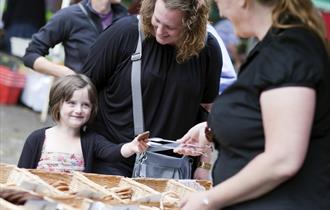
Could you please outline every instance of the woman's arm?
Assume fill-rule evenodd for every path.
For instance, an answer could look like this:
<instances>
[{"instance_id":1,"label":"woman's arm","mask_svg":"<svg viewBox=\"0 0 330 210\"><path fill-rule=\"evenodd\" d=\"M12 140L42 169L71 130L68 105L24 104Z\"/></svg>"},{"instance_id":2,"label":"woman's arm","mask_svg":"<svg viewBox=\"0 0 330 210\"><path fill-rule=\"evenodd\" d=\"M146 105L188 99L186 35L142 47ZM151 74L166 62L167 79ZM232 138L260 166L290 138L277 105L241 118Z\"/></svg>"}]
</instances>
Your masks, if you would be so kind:
<instances>
[{"instance_id":1,"label":"woman's arm","mask_svg":"<svg viewBox=\"0 0 330 210\"><path fill-rule=\"evenodd\" d=\"M207 192L193 194L182 202L183 210L202 209L217 209L232 205L240 202L256 198L272 190L282 183L295 175L299 170L303 164L308 146L310 133L314 114L315 102L315 90L303 87L283 87L263 92L260 99L263 123L265 134L265 151L256 157L237 174Z\"/></svg>"}]
</instances>

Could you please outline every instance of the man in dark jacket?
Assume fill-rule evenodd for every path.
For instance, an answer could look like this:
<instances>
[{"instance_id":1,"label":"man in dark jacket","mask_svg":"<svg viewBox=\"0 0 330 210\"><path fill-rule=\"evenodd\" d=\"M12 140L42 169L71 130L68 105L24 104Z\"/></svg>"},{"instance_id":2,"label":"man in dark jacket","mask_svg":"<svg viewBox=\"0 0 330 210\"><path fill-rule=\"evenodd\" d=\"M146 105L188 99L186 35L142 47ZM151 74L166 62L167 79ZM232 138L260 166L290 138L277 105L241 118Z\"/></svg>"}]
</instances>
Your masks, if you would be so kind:
<instances>
[{"instance_id":1,"label":"man in dark jacket","mask_svg":"<svg viewBox=\"0 0 330 210\"><path fill-rule=\"evenodd\" d=\"M111 0L104 1L98 0L85 0L80 3L72 5L57 12L53 17L38 33L34 34L23 58L25 65L39 72L55 76L62 76L80 72L81 66L88 54L91 46L104 29L120 18L127 15L127 9L119 3L113 4L112 5ZM64 47L65 55L64 65L58 64L47 59L44 56L48 54L49 49L54 47L57 43L62 43Z\"/></svg>"}]
</instances>

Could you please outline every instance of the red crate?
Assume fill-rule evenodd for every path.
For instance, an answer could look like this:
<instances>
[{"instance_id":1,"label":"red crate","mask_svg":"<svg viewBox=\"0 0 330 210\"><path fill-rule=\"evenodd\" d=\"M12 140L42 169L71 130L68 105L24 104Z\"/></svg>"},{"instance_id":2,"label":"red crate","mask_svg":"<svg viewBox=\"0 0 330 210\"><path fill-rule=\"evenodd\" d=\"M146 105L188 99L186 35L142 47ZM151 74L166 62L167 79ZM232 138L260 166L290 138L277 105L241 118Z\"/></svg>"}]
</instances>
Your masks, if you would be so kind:
<instances>
[{"instance_id":1,"label":"red crate","mask_svg":"<svg viewBox=\"0 0 330 210\"><path fill-rule=\"evenodd\" d=\"M0 66L0 104L16 104L19 98L21 91L24 86L25 82L25 75L15 72L12 71L8 68L4 66Z\"/></svg>"}]
</instances>

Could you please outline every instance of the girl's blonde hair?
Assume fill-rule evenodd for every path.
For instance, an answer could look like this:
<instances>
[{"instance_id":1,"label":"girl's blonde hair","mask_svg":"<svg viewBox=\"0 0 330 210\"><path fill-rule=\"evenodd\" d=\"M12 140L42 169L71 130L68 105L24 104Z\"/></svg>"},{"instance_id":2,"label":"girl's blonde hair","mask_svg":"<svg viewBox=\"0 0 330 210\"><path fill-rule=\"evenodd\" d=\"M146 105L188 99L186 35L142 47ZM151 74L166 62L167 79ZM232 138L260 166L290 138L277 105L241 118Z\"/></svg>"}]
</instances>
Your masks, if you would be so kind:
<instances>
[{"instance_id":1,"label":"girl's blonde hair","mask_svg":"<svg viewBox=\"0 0 330 210\"><path fill-rule=\"evenodd\" d=\"M154 28L151 22L152 17L154 12L155 5L157 1L164 1L166 8L172 10L179 10L184 13L184 17L182 21L183 27L184 25L184 30L176 46L176 58L177 62L181 63L189 59L194 56L198 56L199 52L204 48L205 44L206 29L208 20L209 8L209 4L207 0L143 0L141 6L140 13L142 21L142 29L146 37L153 37L154 32Z\"/></svg>"},{"instance_id":2,"label":"girl's blonde hair","mask_svg":"<svg viewBox=\"0 0 330 210\"><path fill-rule=\"evenodd\" d=\"M69 100L72 98L74 91L87 87L89 99L91 103L92 107L91 116L89 120L90 121L96 116L98 104L96 88L87 76L80 74L76 74L74 75L70 75L62 77L56 80L52 86L50 90L49 99L49 110L51 116L55 122L59 122L60 118L60 109L63 103L64 102Z\"/></svg>"}]
</instances>

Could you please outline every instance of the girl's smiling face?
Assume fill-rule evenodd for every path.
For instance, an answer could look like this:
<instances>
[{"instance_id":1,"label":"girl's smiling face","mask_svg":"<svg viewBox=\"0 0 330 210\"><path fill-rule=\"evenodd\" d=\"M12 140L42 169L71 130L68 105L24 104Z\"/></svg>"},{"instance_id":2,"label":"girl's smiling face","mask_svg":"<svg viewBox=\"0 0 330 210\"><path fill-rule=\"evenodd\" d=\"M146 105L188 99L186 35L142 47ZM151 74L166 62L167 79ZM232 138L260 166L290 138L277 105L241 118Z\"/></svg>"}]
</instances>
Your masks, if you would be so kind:
<instances>
[{"instance_id":1,"label":"girl's smiling face","mask_svg":"<svg viewBox=\"0 0 330 210\"><path fill-rule=\"evenodd\" d=\"M64 125L71 128L80 128L85 125L90 118L92 109L92 105L90 101L87 87L83 88L75 91L74 92L72 96L69 100L63 102L60 109L60 119L59 124Z\"/></svg>"}]
</instances>

